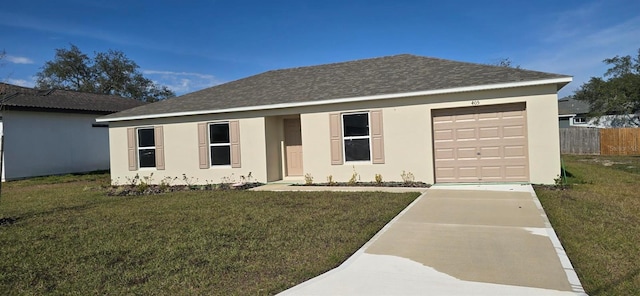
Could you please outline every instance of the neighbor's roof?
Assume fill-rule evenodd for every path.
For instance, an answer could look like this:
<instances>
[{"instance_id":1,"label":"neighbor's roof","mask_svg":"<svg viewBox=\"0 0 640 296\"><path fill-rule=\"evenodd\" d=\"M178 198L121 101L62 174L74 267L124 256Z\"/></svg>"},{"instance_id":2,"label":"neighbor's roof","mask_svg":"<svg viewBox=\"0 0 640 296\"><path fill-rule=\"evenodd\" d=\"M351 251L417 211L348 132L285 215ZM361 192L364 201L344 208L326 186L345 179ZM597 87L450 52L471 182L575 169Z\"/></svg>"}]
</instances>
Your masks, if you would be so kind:
<instances>
[{"instance_id":1,"label":"neighbor's roof","mask_svg":"<svg viewBox=\"0 0 640 296\"><path fill-rule=\"evenodd\" d=\"M53 89L47 90L40 90L3 83L0 83L0 102L8 109L25 109L78 112L94 113L99 114L108 114L121 111L147 104L137 100L125 98L119 96L87 93L74 91Z\"/></svg>"},{"instance_id":2,"label":"neighbor's roof","mask_svg":"<svg viewBox=\"0 0 640 296\"><path fill-rule=\"evenodd\" d=\"M477 64L404 54L392 56L313 66L270 71L162 101L102 117L97 121L113 121L228 112L269 109L388 98L404 96L453 92L521 86L525 85L556 84L561 87L572 81L570 76L511 68Z\"/></svg>"},{"instance_id":3,"label":"neighbor's roof","mask_svg":"<svg viewBox=\"0 0 640 296\"><path fill-rule=\"evenodd\" d=\"M590 107L588 103L571 98L563 98L558 100L558 111L559 115L576 114L584 114L589 113Z\"/></svg>"}]
</instances>

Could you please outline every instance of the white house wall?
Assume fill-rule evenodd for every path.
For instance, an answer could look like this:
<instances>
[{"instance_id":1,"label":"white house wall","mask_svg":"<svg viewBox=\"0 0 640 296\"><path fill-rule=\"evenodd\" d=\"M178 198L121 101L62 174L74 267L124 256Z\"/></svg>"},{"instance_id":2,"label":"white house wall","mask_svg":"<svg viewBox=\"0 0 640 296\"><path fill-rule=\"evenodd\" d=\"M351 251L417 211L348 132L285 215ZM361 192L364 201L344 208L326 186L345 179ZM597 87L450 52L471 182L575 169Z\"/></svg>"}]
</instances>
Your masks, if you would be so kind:
<instances>
[{"instance_id":1,"label":"white house wall","mask_svg":"<svg viewBox=\"0 0 640 296\"><path fill-rule=\"evenodd\" d=\"M215 167L204 169L199 169L198 136L198 122L214 122L222 120L226 120L230 118L198 116L188 118L188 122L171 119L137 121L135 125L120 122L112 123L109 129L111 157L111 169L112 183L121 185L126 183L137 175L141 178L153 176L149 181L156 184L162 181L169 182L174 185L189 183L194 184L220 183L224 180L239 182L243 175L247 181L250 173L253 181L266 182L267 174L267 165L265 149L265 122L263 117L237 119L239 123L241 158L241 168L233 168L229 166ZM143 168L131 172L128 167L127 127L146 127L159 125L163 126L164 140L165 170L158 170L154 168Z\"/></svg>"},{"instance_id":2,"label":"white house wall","mask_svg":"<svg viewBox=\"0 0 640 296\"><path fill-rule=\"evenodd\" d=\"M93 127L94 119L100 115L46 112L16 111L9 110L3 112L3 125L5 134L4 168L5 175L8 180L35 176L104 170L109 169L108 129L103 127Z\"/></svg>"}]
</instances>

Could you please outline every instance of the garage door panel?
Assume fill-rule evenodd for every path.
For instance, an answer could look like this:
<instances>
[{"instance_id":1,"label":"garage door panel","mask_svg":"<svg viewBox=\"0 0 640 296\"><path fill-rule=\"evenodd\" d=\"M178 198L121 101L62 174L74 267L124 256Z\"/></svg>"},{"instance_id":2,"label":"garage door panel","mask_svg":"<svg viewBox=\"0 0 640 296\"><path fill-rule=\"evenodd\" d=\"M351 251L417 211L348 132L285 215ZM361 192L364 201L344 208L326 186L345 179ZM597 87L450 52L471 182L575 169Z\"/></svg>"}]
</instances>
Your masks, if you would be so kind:
<instances>
[{"instance_id":1,"label":"garage door panel","mask_svg":"<svg viewBox=\"0 0 640 296\"><path fill-rule=\"evenodd\" d=\"M458 177L463 178L477 178L478 172L478 167L474 166L464 166L458 168Z\"/></svg>"},{"instance_id":2,"label":"garage door panel","mask_svg":"<svg viewBox=\"0 0 640 296\"><path fill-rule=\"evenodd\" d=\"M500 135L500 128L498 127L492 126L494 127L480 127L478 133L479 139L499 139Z\"/></svg>"},{"instance_id":3,"label":"garage door panel","mask_svg":"<svg viewBox=\"0 0 640 296\"><path fill-rule=\"evenodd\" d=\"M444 149L439 149L435 150L436 159L443 160L455 160L455 156L454 149L452 148L442 148Z\"/></svg>"},{"instance_id":4,"label":"garage door panel","mask_svg":"<svg viewBox=\"0 0 640 296\"><path fill-rule=\"evenodd\" d=\"M478 114L478 118L480 121L489 120L496 120L500 118L500 114L497 112L490 112L486 113L480 113Z\"/></svg>"},{"instance_id":5,"label":"garage door panel","mask_svg":"<svg viewBox=\"0 0 640 296\"><path fill-rule=\"evenodd\" d=\"M527 167L525 166L505 166L505 172L509 179L519 179L523 177L526 177L528 173Z\"/></svg>"},{"instance_id":6,"label":"garage door panel","mask_svg":"<svg viewBox=\"0 0 640 296\"><path fill-rule=\"evenodd\" d=\"M478 155L480 159L488 159L490 158L497 159L501 158L502 155L501 150L502 150L500 146L495 146L491 147L481 147L477 150L479 150L480 154Z\"/></svg>"},{"instance_id":7,"label":"garage door panel","mask_svg":"<svg viewBox=\"0 0 640 296\"><path fill-rule=\"evenodd\" d=\"M504 153L504 157L508 158L511 157L511 158L516 157L526 157L526 148L523 146L505 146L503 149Z\"/></svg>"},{"instance_id":8,"label":"garage door panel","mask_svg":"<svg viewBox=\"0 0 640 296\"><path fill-rule=\"evenodd\" d=\"M528 160L526 126L526 112L524 103L439 110L433 110L434 150L436 182L493 182L516 181L528 181ZM446 133L446 137L439 133Z\"/></svg>"},{"instance_id":9,"label":"garage door panel","mask_svg":"<svg viewBox=\"0 0 640 296\"><path fill-rule=\"evenodd\" d=\"M526 132L524 126L504 126L502 129L503 133L503 137L524 137Z\"/></svg>"},{"instance_id":10,"label":"garage door panel","mask_svg":"<svg viewBox=\"0 0 640 296\"><path fill-rule=\"evenodd\" d=\"M433 120L434 124L434 125L444 123L448 123L453 122L453 116L438 116L433 118L435 119Z\"/></svg>"},{"instance_id":11,"label":"garage door panel","mask_svg":"<svg viewBox=\"0 0 640 296\"><path fill-rule=\"evenodd\" d=\"M464 147L464 148L460 148L456 149L457 155L456 153L457 159L468 159L475 160L477 157L476 147Z\"/></svg>"},{"instance_id":12,"label":"garage door panel","mask_svg":"<svg viewBox=\"0 0 640 296\"><path fill-rule=\"evenodd\" d=\"M451 129L448 129L444 130L440 130L435 132L434 135L434 140L438 141L443 140L452 140L454 139L453 134L453 130Z\"/></svg>"},{"instance_id":13,"label":"garage door panel","mask_svg":"<svg viewBox=\"0 0 640 296\"><path fill-rule=\"evenodd\" d=\"M502 168L501 166L497 166L493 165L495 166L485 166L481 167L482 179L484 181L500 179L503 177L502 174Z\"/></svg>"},{"instance_id":14,"label":"garage door panel","mask_svg":"<svg viewBox=\"0 0 640 296\"><path fill-rule=\"evenodd\" d=\"M476 129L474 128L457 128L455 132L455 139L458 140L472 139L476 139L477 137Z\"/></svg>"},{"instance_id":15,"label":"garage door panel","mask_svg":"<svg viewBox=\"0 0 640 296\"><path fill-rule=\"evenodd\" d=\"M459 114L461 115L456 115L453 117L456 122L471 122L476 120L475 114Z\"/></svg>"},{"instance_id":16,"label":"garage door panel","mask_svg":"<svg viewBox=\"0 0 640 296\"><path fill-rule=\"evenodd\" d=\"M443 168L439 168L437 169L437 173L441 178L446 179L451 179L451 180L455 179L455 169L452 167L445 167Z\"/></svg>"},{"instance_id":17,"label":"garage door panel","mask_svg":"<svg viewBox=\"0 0 640 296\"><path fill-rule=\"evenodd\" d=\"M525 111L506 111L502 113L502 117L503 119L514 118L524 118Z\"/></svg>"}]
</instances>

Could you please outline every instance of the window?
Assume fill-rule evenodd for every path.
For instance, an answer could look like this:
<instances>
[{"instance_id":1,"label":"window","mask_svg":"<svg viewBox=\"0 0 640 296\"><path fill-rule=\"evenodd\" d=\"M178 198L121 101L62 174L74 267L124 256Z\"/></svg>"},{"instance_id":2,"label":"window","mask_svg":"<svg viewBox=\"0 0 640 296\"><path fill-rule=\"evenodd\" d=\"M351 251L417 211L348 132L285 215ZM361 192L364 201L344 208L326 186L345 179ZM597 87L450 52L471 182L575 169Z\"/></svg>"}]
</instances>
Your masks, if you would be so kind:
<instances>
[{"instance_id":1,"label":"window","mask_svg":"<svg viewBox=\"0 0 640 296\"><path fill-rule=\"evenodd\" d=\"M369 113L359 113L343 114L342 117L344 152L345 161L371 161L370 144Z\"/></svg>"},{"instance_id":2,"label":"window","mask_svg":"<svg viewBox=\"0 0 640 296\"><path fill-rule=\"evenodd\" d=\"M584 117L574 117L573 119L575 124L585 124L586 122L586 118Z\"/></svg>"},{"instance_id":3,"label":"window","mask_svg":"<svg viewBox=\"0 0 640 296\"><path fill-rule=\"evenodd\" d=\"M229 123L225 122L226 123L213 123L209 124L209 142L210 158L211 166L226 165L231 165L231 149L229 127Z\"/></svg>"},{"instance_id":4,"label":"window","mask_svg":"<svg viewBox=\"0 0 640 296\"><path fill-rule=\"evenodd\" d=\"M156 168L156 152L155 141L154 128L137 128L138 154L138 164L140 168Z\"/></svg>"}]
</instances>

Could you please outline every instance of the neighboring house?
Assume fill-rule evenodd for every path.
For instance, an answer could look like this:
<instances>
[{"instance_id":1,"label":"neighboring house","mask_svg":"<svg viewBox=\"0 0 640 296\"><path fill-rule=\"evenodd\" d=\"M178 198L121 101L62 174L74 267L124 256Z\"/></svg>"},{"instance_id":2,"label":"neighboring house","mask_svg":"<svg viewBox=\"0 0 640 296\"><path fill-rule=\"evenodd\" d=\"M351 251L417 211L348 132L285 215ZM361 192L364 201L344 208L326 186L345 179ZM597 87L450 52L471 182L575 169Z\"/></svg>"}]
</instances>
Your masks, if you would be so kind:
<instances>
[{"instance_id":1,"label":"neighboring house","mask_svg":"<svg viewBox=\"0 0 640 296\"><path fill-rule=\"evenodd\" d=\"M112 180L121 184L137 174L141 177L153 175L153 181L184 176L196 183L217 183L228 179L239 181L250 174L254 181L302 180L307 173L317 182L325 182L330 175L334 181L348 181L355 172L359 181L373 181L376 174L381 174L384 181L400 181L402 172L413 174L415 180L430 183L461 182L526 182L552 184L560 172L559 132L557 121L557 91L572 80L570 76L409 55L393 56L314 66L270 71L174 98L109 115L97 120L109 123Z\"/></svg>"},{"instance_id":2,"label":"neighboring house","mask_svg":"<svg viewBox=\"0 0 640 296\"><path fill-rule=\"evenodd\" d=\"M567 97L558 100L558 112L559 128L567 128L575 126L582 127L587 127L587 115L589 112L589 104L582 101L577 100Z\"/></svg>"},{"instance_id":3,"label":"neighboring house","mask_svg":"<svg viewBox=\"0 0 640 296\"><path fill-rule=\"evenodd\" d=\"M2 181L37 176L109 169L109 159L108 128L107 124L99 124L94 121L98 117L142 105L142 102L116 96L93 94L62 90L39 90L0 83L0 133L4 135L4 155Z\"/></svg>"},{"instance_id":4,"label":"neighboring house","mask_svg":"<svg viewBox=\"0 0 640 296\"><path fill-rule=\"evenodd\" d=\"M640 122L638 119L638 115L633 114L623 115L606 115L594 118L589 116L590 108L589 104L569 97L566 97L558 100L558 112L559 128L580 127L603 128L638 127L635 125L629 123L630 119L634 118L636 122Z\"/></svg>"}]
</instances>

